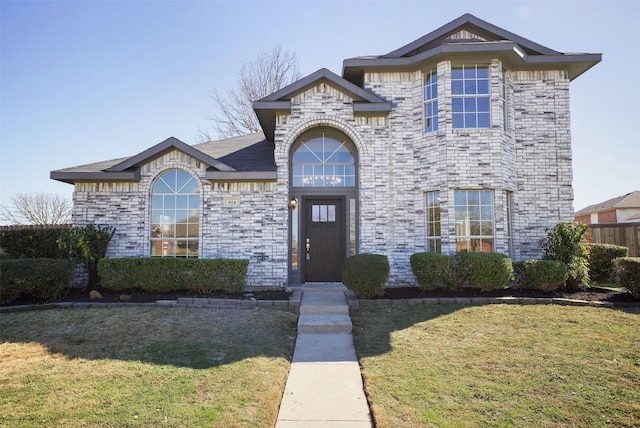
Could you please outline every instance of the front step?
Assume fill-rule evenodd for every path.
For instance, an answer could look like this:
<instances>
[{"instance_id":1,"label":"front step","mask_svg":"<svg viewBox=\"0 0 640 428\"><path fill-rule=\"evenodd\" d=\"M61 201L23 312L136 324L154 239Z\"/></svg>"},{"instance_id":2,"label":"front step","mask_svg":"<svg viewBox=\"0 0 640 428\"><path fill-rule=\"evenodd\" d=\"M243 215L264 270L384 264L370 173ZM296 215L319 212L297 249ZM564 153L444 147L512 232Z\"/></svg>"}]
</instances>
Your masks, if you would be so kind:
<instances>
[{"instance_id":1,"label":"front step","mask_svg":"<svg viewBox=\"0 0 640 428\"><path fill-rule=\"evenodd\" d=\"M344 292L304 292L303 299L300 308L300 313L315 314L320 314L341 313L345 314L349 312L349 308L346 301Z\"/></svg>"},{"instance_id":2,"label":"front step","mask_svg":"<svg viewBox=\"0 0 640 428\"><path fill-rule=\"evenodd\" d=\"M321 314L313 313L301 313L298 322L298 333L351 333L352 329L352 324L348 313L325 313Z\"/></svg>"}]
</instances>

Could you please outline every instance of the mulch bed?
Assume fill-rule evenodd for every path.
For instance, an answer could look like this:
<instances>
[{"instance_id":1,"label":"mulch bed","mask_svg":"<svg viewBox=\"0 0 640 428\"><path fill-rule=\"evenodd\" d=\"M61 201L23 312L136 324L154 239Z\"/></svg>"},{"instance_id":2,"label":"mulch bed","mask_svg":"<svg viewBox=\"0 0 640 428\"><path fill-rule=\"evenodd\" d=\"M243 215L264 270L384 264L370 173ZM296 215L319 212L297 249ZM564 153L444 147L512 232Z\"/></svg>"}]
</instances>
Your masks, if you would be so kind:
<instances>
[{"instance_id":1,"label":"mulch bed","mask_svg":"<svg viewBox=\"0 0 640 428\"><path fill-rule=\"evenodd\" d=\"M399 287L397 288L387 288L384 295L378 299L402 299L448 297L506 297L563 298L592 301L596 300L611 302L617 307L640 307L640 300L633 297L630 293L621 291L613 291L592 286L588 291L551 293L531 290L507 289L483 292L473 288L463 288L456 292L442 289L429 291L423 291L416 287ZM200 295L186 290L166 293L156 293L139 290L131 290L116 292L99 286L96 290L102 295L102 299L92 300L89 289L72 288L58 302L88 302L111 303L115 302L150 303L159 300L174 300L184 297L235 299L244 300L248 299L265 300L288 300L292 293L282 289L246 292L238 294L216 293L208 295ZM24 296L19 299L3 306L34 305L52 303L45 300Z\"/></svg>"}]
</instances>

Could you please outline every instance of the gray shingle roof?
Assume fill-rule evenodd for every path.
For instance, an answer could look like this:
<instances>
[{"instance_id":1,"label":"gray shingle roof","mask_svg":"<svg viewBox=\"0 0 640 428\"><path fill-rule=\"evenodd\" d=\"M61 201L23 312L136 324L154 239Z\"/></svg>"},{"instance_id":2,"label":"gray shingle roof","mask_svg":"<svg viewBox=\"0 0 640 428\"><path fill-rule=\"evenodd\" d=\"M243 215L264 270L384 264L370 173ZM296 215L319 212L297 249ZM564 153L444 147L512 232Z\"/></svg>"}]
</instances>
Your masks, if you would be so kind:
<instances>
[{"instance_id":1,"label":"gray shingle roof","mask_svg":"<svg viewBox=\"0 0 640 428\"><path fill-rule=\"evenodd\" d=\"M224 172L225 179L275 179L275 173L276 169L273 152L273 145L267 141L261 132L249 135L222 140L203 143L190 146L177 139L172 137L134 156L99 162L52 171L50 177L56 180L71 183L78 181L137 181L140 177L139 166L157 157L170 150L180 150L208 165L207 178L216 179L218 172Z\"/></svg>"},{"instance_id":2,"label":"gray shingle roof","mask_svg":"<svg viewBox=\"0 0 640 428\"><path fill-rule=\"evenodd\" d=\"M620 196L595 204L586 207L576 212L575 215L585 215L591 213L621 208L640 208L640 191L634 191L624 195Z\"/></svg>"}]
</instances>

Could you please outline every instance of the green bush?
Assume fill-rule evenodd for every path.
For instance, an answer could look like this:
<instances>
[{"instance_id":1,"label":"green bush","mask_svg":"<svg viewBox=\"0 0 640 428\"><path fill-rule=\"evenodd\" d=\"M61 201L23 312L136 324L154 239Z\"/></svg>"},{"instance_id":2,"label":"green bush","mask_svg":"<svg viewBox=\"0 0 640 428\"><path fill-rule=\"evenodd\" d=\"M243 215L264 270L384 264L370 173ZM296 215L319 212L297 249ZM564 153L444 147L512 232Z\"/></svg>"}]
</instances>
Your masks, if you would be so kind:
<instances>
[{"instance_id":1,"label":"green bush","mask_svg":"<svg viewBox=\"0 0 640 428\"><path fill-rule=\"evenodd\" d=\"M209 294L215 291L224 291L228 293L239 293L244 289L249 261L244 259L193 259L171 258L117 258L112 259L101 259L98 264L99 275L102 279L103 286L118 291L135 288L139 288L151 292L167 292L177 290L190 290L202 294Z\"/></svg>"},{"instance_id":2,"label":"green bush","mask_svg":"<svg viewBox=\"0 0 640 428\"><path fill-rule=\"evenodd\" d=\"M387 256L371 254L360 254L349 257L345 260L342 267L342 279L347 289L351 290L355 294L357 298L368 299L380 296L384 294L384 286L388 278L390 270Z\"/></svg>"},{"instance_id":3,"label":"green bush","mask_svg":"<svg viewBox=\"0 0 640 428\"><path fill-rule=\"evenodd\" d=\"M586 233L589 226L572 221L567 223L559 223L550 230L546 238L542 239L540 243L542 247L544 254L543 258L549 260L559 260L566 264L568 273L564 288L568 291L577 291L580 286L589 287L588 248L586 242Z\"/></svg>"},{"instance_id":4,"label":"green bush","mask_svg":"<svg viewBox=\"0 0 640 428\"><path fill-rule=\"evenodd\" d=\"M9 258L17 259L26 258L51 258L55 259L66 258L66 253L58 247L57 240L68 230L61 228L30 228L26 229L5 230L0 231L0 246L5 252Z\"/></svg>"},{"instance_id":5,"label":"green bush","mask_svg":"<svg viewBox=\"0 0 640 428\"><path fill-rule=\"evenodd\" d=\"M4 304L12 302L24 294L43 299L56 300L70 288L75 270L75 264L69 260L36 258L34 259L0 259L0 294L0 303Z\"/></svg>"},{"instance_id":6,"label":"green bush","mask_svg":"<svg viewBox=\"0 0 640 428\"><path fill-rule=\"evenodd\" d=\"M418 282L419 286L422 290L432 290L438 288L442 288L452 284L454 279L451 256L428 252L414 253L410 258L410 262L412 271Z\"/></svg>"},{"instance_id":7,"label":"green bush","mask_svg":"<svg viewBox=\"0 0 640 428\"><path fill-rule=\"evenodd\" d=\"M89 278L89 287L94 287L98 285L100 281L98 270L98 261L105 257L110 241L113 237L116 231L113 226L97 226L89 224L82 227L74 227L64 233L58 241L59 247L67 252L68 256L82 263L87 271Z\"/></svg>"},{"instance_id":8,"label":"green bush","mask_svg":"<svg viewBox=\"0 0 640 428\"><path fill-rule=\"evenodd\" d=\"M616 282L628 289L635 298L640 298L640 257L622 257L614 260L614 270L616 278Z\"/></svg>"},{"instance_id":9,"label":"green bush","mask_svg":"<svg viewBox=\"0 0 640 428\"><path fill-rule=\"evenodd\" d=\"M514 274L516 283L519 288L537 290L550 292L557 291L565 283L567 275L567 267L563 262L555 260L527 260L514 263Z\"/></svg>"},{"instance_id":10,"label":"green bush","mask_svg":"<svg viewBox=\"0 0 640 428\"><path fill-rule=\"evenodd\" d=\"M596 243L588 245L589 250L589 276L592 282L605 283L614 281L614 271L613 260L616 258L628 256L628 247L608 244L599 244Z\"/></svg>"},{"instance_id":11,"label":"green bush","mask_svg":"<svg viewBox=\"0 0 640 428\"><path fill-rule=\"evenodd\" d=\"M513 275L513 269L511 260L507 255L496 253L474 252L476 253L466 253L465 260L469 267L469 274L467 278L471 285L479 287L483 291L487 291L506 288L508 283Z\"/></svg>"}]
</instances>

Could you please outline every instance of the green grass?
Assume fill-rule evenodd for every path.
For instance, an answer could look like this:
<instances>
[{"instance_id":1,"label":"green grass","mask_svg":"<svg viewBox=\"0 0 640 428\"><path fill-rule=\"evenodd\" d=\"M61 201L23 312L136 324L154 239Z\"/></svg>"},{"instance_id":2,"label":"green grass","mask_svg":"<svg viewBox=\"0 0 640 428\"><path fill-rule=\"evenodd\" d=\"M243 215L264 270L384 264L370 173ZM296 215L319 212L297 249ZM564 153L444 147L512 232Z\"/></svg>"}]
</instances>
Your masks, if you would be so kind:
<instances>
[{"instance_id":1,"label":"green grass","mask_svg":"<svg viewBox=\"0 0 640 428\"><path fill-rule=\"evenodd\" d=\"M223 427L272 427L275 423L294 344L296 316L287 312L272 310L207 311L203 310L134 307L101 309L71 309L1 314L0 319L0 426L13 427L57 426L118 427L192 426Z\"/></svg>"},{"instance_id":2,"label":"green grass","mask_svg":"<svg viewBox=\"0 0 640 428\"><path fill-rule=\"evenodd\" d=\"M585 307L497 305L464 307L450 305L368 307L361 309L353 316L356 348L361 363L366 391L377 427L448 427L506 426L537 427L611 426L624 427L640 426L640 311L636 309L627 311Z\"/></svg>"}]
</instances>

